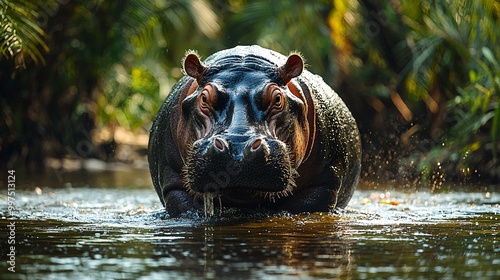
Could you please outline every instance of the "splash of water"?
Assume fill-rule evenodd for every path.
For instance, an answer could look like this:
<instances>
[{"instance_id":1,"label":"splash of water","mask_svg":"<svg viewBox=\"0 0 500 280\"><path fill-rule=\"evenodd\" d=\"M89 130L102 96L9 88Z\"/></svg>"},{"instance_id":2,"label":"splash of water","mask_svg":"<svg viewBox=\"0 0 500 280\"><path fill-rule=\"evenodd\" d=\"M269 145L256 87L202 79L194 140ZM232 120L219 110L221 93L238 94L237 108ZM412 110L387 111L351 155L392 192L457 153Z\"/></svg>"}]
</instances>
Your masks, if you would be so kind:
<instances>
[{"instance_id":1,"label":"splash of water","mask_svg":"<svg viewBox=\"0 0 500 280\"><path fill-rule=\"evenodd\" d=\"M214 196L212 193L210 193L207 192L203 194L205 219L206 218L211 217L214 215L214 204L213 200Z\"/></svg>"},{"instance_id":2,"label":"splash of water","mask_svg":"<svg viewBox=\"0 0 500 280\"><path fill-rule=\"evenodd\" d=\"M215 212L214 199L215 195L212 193L204 193L203 196L204 204L204 208L205 218L211 217L213 216ZM221 196L217 194L219 206L219 215L222 215L222 205Z\"/></svg>"}]
</instances>

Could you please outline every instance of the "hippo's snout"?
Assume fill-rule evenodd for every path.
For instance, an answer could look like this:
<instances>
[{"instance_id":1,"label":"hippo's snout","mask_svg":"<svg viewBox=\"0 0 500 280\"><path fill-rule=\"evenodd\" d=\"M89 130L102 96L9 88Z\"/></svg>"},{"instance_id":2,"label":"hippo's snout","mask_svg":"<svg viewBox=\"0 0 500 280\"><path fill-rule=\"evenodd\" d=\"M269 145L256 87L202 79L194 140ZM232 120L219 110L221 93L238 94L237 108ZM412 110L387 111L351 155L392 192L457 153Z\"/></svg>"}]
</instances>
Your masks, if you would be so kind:
<instances>
[{"instance_id":1,"label":"hippo's snout","mask_svg":"<svg viewBox=\"0 0 500 280\"><path fill-rule=\"evenodd\" d=\"M196 193L204 193L208 192L217 194L237 191L255 194L262 193L272 197L272 193L281 193L288 192L293 188L295 171L290 168L290 160L286 145L278 140L267 138L263 136L253 136L233 134L219 134L209 138L196 140L188 157L184 173L188 179L186 185L188 189Z\"/></svg>"},{"instance_id":2,"label":"hippo's snout","mask_svg":"<svg viewBox=\"0 0 500 280\"><path fill-rule=\"evenodd\" d=\"M225 157L229 160L245 163L249 163L258 158L264 158L268 157L270 152L268 144L264 137L254 137L235 135L219 135L203 141L208 141L206 152L206 157L220 156ZM203 151L200 155L203 156Z\"/></svg>"}]
</instances>

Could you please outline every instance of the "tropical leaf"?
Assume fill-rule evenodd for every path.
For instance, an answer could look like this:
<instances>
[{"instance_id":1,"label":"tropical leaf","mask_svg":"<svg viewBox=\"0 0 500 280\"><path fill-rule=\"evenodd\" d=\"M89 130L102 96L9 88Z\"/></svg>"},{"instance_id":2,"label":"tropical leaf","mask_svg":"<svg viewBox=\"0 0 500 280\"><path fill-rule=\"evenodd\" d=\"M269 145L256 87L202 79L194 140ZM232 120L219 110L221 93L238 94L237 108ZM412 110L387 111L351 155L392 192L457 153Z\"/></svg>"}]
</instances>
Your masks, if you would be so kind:
<instances>
[{"instance_id":1,"label":"tropical leaf","mask_svg":"<svg viewBox=\"0 0 500 280\"><path fill-rule=\"evenodd\" d=\"M48 51L48 48L43 39L45 32L37 25L36 21L38 17L37 8L37 1L21 1L0 1L0 32L0 54L8 58L11 58L25 53L36 62L44 62L42 51Z\"/></svg>"},{"instance_id":2,"label":"tropical leaf","mask_svg":"<svg viewBox=\"0 0 500 280\"><path fill-rule=\"evenodd\" d=\"M330 31L327 24L327 15L332 9L330 1L273 1L257 0L255 1L248 1L243 5L236 8L234 13L229 16L225 31L229 39L226 44L230 45L241 44L257 44L286 54L293 51L301 51L306 59L309 67L313 72L322 73L326 81L331 80L334 70L332 51L333 44L330 38Z\"/></svg>"}]
</instances>

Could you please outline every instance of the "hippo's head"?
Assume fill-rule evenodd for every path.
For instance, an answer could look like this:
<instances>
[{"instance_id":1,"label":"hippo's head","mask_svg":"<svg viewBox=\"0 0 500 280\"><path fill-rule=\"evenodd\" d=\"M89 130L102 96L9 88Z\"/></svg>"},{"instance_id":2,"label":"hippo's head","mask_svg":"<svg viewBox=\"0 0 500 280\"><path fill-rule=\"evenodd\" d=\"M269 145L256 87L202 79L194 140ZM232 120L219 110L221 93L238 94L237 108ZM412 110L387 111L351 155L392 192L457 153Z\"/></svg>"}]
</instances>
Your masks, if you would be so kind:
<instances>
[{"instance_id":1,"label":"hippo's head","mask_svg":"<svg viewBox=\"0 0 500 280\"><path fill-rule=\"evenodd\" d=\"M189 53L184 60L184 72L193 79L186 87L181 96L179 107L179 119L176 142L184 162L183 177L184 185L191 194L200 195L208 192L222 197L226 203L237 205L245 205L267 198L273 199L288 195L293 190L298 167L308 154L310 147L309 138L308 105L300 86L294 79L302 73L304 65L301 55L291 54L282 65L277 65L259 56L248 55L244 56L230 55L211 64L206 60L206 65L200 61L196 54Z\"/></svg>"}]
</instances>

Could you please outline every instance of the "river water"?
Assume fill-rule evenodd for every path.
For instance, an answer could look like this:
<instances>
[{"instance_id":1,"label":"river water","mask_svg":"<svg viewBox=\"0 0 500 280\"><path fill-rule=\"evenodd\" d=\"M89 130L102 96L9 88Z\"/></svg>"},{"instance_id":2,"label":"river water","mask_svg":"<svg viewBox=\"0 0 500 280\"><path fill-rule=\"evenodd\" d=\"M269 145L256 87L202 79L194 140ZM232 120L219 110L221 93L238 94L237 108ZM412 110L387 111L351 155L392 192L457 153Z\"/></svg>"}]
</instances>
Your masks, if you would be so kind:
<instances>
[{"instance_id":1,"label":"river water","mask_svg":"<svg viewBox=\"0 0 500 280\"><path fill-rule=\"evenodd\" d=\"M472 191L451 191L444 185L440 191L431 192L423 188L402 188L388 184L371 187L366 183L362 184L345 210L338 213L298 215L281 214L272 216L250 215L227 209L207 220L201 212L174 219L166 219L145 170L124 171L79 173L73 178L70 173L18 181L15 193L16 214L11 216L5 206L1 211L1 279L500 279L500 198L495 186L485 186ZM9 270L9 231L15 241L15 273ZM7 206L7 191L1 197ZM15 229L6 227L14 221ZM3 190L8 189L4 181Z\"/></svg>"}]
</instances>

